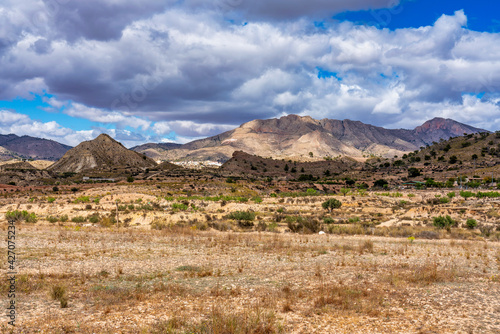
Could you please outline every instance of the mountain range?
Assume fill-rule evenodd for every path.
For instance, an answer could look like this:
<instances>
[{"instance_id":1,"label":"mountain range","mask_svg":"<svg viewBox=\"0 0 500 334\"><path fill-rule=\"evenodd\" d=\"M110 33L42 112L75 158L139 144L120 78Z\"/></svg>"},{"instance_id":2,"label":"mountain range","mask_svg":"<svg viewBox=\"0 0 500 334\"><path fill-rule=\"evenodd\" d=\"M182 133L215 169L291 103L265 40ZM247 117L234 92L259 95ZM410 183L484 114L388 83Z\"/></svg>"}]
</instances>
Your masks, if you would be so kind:
<instances>
[{"instance_id":1,"label":"mountain range","mask_svg":"<svg viewBox=\"0 0 500 334\"><path fill-rule=\"evenodd\" d=\"M229 160L235 151L242 151L250 154L277 159L290 158L302 160L317 160L326 157L346 156L360 158L371 156L392 157L413 151L437 141L467 134L488 131L457 122L451 119L435 118L426 122L412 130L400 129L387 129L363 123L359 121L326 119L316 120L308 116L287 115L278 119L254 120L243 124L237 128L209 138L198 140L182 145L146 144L131 149L158 160L191 160L198 161L209 160L223 162Z\"/></svg>"},{"instance_id":2,"label":"mountain range","mask_svg":"<svg viewBox=\"0 0 500 334\"><path fill-rule=\"evenodd\" d=\"M152 166L153 160L174 161L214 161L227 162L237 150L253 155L278 159L292 159L306 161L320 160L326 157L346 156L356 158L375 156L390 157L417 150L421 147L452 137L487 131L448 119L436 118L428 121L412 130L400 129L386 129L358 121L323 119L318 121L308 116L287 115L278 119L254 120L243 124L237 128L217 135L185 144L165 143L149 143L134 147L130 151L107 135L99 136L98 140L82 143L76 153L63 157L72 147L50 140L12 134L0 135L0 161L18 158L59 161L50 168L62 171L76 171L81 169L108 163L142 167ZM113 154L110 159L106 154ZM77 154L83 157L76 159Z\"/></svg>"}]
</instances>

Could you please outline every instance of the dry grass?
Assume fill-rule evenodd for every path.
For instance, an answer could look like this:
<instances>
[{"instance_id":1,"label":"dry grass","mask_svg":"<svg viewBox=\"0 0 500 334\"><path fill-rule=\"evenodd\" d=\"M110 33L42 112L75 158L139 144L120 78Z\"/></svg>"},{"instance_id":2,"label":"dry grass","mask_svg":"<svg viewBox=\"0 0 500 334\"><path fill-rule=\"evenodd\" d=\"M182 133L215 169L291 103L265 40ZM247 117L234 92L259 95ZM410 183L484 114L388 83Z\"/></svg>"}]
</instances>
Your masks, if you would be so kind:
<instances>
[{"instance_id":1,"label":"dry grass","mask_svg":"<svg viewBox=\"0 0 500 334\"><path fill-rule=\"evenodd\" d=\"M325 235L286 232L286 221L275 223L275 212L283 207L280 213L323 222L322 199L279 203L279 199L265 198L262 204L229 202L223 207L217 202L204 205L201 200L189 200L198 210L168 214L161 210L136 214L128 226L113 224L107 227L78 225L70 222L26 224L19 225L18 251L21 264L17 284L20 297L18 333L96 333L227 333L381 333L406 331L412 333L438 331L444 333L471 331L476 332L495 332L499 326L490 310L499 310L500 245L477 230L438 230L429 226L396 226L378 227L369 220L388 219L372 213L363 203L393 206L392 199L366 196L362 205L349 197L334 221L322 230L334 233ZM276 224L275 232L253 231L238 228L237 223L226 222L223 217L230 211L247 211L255 208L255 224ZM102 196L99 206L116 208L117 194ZM201 222L221 228L225 223L232 231L220 232L215 227L200 231ZM4 280L0 284L0 302L4 302L9 286ZM145 194L136 194L121 203L135 202ZM406 205L399 214L409 218L405 210L412 205ZM350 217L360 217L359 222L347 223ZM0 230L6 234L6 225L0 224ZM69 213L70 219L82 210ZM144 222L137 226L134 219ZM34 204L33 210L42 210ZM67 300L63 309L61 300ZM7 271L3 263L0 270Z\"/></svg>"}]
</instances>

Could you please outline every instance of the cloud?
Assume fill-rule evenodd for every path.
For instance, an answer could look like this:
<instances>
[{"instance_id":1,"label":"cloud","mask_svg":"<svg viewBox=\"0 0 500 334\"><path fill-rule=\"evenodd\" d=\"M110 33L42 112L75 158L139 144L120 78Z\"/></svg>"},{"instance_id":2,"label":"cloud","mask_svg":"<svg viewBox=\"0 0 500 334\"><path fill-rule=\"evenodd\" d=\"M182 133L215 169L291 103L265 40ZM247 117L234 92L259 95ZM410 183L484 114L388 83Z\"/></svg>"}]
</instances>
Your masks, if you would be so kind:
<instances>
[{"instance_id":1,"label":"cloud","mask_svg":"<svg viewBox=\"0 0 500 334\"><path fill-rule=\"evenodd\" d=\"M0 110L0 133L5 134L13 133L19 136L26 135L34 137L49 139L72 146L75 146L84 141L95 139L100 133L106 133L117 140L121 142L126 146L129 147L148 142L150 138L139 133L135 133L127 130L119 129L114 129L96 128L89 130L76 131L72 129L64 127L54 121L46 122L37 121L32 119L27 115L8 110Z\"/></svg>"},{"instance_id":2,"label":"cloud","mask_svg":"<svg viewBox=\"0 0 500 334\"><path fill-rule=\"evenodd\" d=\"M158 122L153 125L153 130L156 134L160 135L164 135L173 132L179 137L189 137L194 138L204 136L206 137L211 136L227 131L234 129L234 126L230 125L204 123L200 124L190 121L172 121L170 122Z\"/></svg>"},{"instance_id":3,"label":"cloud","mask_svg":"<svg viewBox=\"0 0 500 334\"><path fill-rule=\"evenodd\" d=\"M350 118L377 125L415 125L415 121L444 114L440 107L469 121L474 125L494 129L498 115L495 102L500 92L500 34L467 30L467 17L463 11L441 16L432 26L392 30L332 21L324 28L316 28L310 18L320 15L325 18L332 13L348 9L392 7L397 4L386 1L337 1L315 0L306 2L295 0L254 1L222 0L213 2L189 0L178 2L146 1L142 9L133 1L103 1L101 13L95 1L85 2L58 0L59 11L49 11L47 2L9 0L0 13L0 99L29 98L33 93L42 95L46 92L56 97L51 106L71 116L83 118L102 124L116 124L119 129L131 127L148 139L148 130L160 137L173 132L184 138L213 135L253 119L277 117L283 113L307 114L317 118ZM477 116L467 118L462 112L467 94L485 93L478 106L473 109ZM48 20L46 25L27 24L38 5ZM334 77L318 77L318 68L333 73ZM229 12L241 18L228 20ZM60 101L73 101L63 107ZM494 120L485 124L486 116Z\"/></svg>"},{"instance_id":4,"label":"cloud","mask_svg":"<svg viewBox=\"0 0 500 334\"><path fill-rule=\"evenodd\" d=\"M239 0L217 0L213 1L199 0L189 0L185 2L192 8L210 8L226 12L237 12L246 19L259 20L288 20L303 17L328 17L337 13L349 10L351 11L393 7L399 4L399 0L312 0L307 1L299 0L255 0L251 1Z\"/></svg>"},{"instance_id":5,"label":"cloud","mask_svg":"<svg viewBox=\"0 0 500 334\"><path fill-rule=\"evenodd\" d=\"M66 114L73 117L82 118L95 122L100 123L105 123L114 124L119 127L124 127L141 128L146 131L150 126L151 122L137 117L130 116L126 116L119 112L115 111L108 111L95 108L88 107L82 104L78 103L70 103L67 108L64 108L63 111ZM54 104L58 106L58 103Z\"/></svg>"}]
</instances>

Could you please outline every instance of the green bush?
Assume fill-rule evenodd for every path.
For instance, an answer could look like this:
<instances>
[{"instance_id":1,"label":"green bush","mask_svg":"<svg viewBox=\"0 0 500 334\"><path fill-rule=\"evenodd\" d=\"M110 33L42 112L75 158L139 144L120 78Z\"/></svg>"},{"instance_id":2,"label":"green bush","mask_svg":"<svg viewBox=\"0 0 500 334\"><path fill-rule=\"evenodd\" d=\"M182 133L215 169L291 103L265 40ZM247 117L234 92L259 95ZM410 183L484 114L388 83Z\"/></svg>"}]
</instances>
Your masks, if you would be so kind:
<instances>
[{"instance_id":1,"label":"green bush","mask_svg":"<svg viewBox=\"0 0 500 334\"><path fill-rule=\"evenodd\" d=\"M46 220L51 223L54 223L58 221L60 219L58 218L53 216L49 216L45 218L47 219Z\"/></svg>"},{"instance_id":2,"label":"green bush","mask_svg":"<svg viewBox=\"0 0 500 334\"><path fill-rule=\"evenodd\" d=\"M90 223L95 224L99 222L100 218L99 214L98 213L94 213L94 214L88 216L87 219Z\"/></svg>"},{"instance_id":3,"label":"green bush","mask_svg":"<svg viewBox=\"0 0 500 334\"><path fill-rule=\"evenodd\" d=\"M53 197L48 197L47 200L49 203L53 203L56 199Z\"/></svg>"},{"instance_id":4,"label":"green bush","mask_svg":"<svg viewBox=\"0 0 500 334\"><path fill-rule=\"evenodd\" d=\"M324 223L327 224L331 224L335 222L333 218L329 217L324 217L323 220Z\"/></svg>"},{"instance_id":5,"label":"green bush","mask_svg":"<svg viewBox=\"0 0 500 334\"><path fill-rule=\"evenodd\" d=\"M475 219L469 218L468 220L467 218L466 225L468 229L473 229L476 227L477 227L477 221Z\"/></svg>"},{"instance_id":6,"label":"green bush","mask_svg":"<svg viewBox=\"0 0 500 334\"><path fill-rule=\"evenodd\" d=\"M77 217L73 217L71 220L72 222L77 223L82 223L86 221L86 218L82 216L75 216Z\"/></svg>"},{"instance_id":7,"label":"green bush","mask_svg":"<svg viewBox=\"0 0 500 334\"><path fill-rule=\"evenodd\" d=\"M441 216L435 217L433 219L433 225L439 228L444 228L448 229L448 228L457 226L458 225L457 221L453 220L449 215L444 216L446 217Z\"/></svg>"},{"instance_id":8,"label":"green bush","mask_svg":"<svg viewBox=\"0 0 500 334\"><path fill-rule=\"evenodd\" d=\"M322 203L322 207L326 210L330 211L330 212L334 209L340 208L342 204L339 200L332 198L333 199L328 199L328 200Z\"/></svg>"},{"instance_id":9,"label":"green bush","mask_svg":"<svg viewBox=\"0 0 500 334\"><path fill-rule=\"evenodd\" d=\"M252 221L255 219L256 215L254 212L244 211L236 211L227 215L227 219L237 220Z\"/></svg>"},{"instance_id":10,"label":"green bush","mask_svg":"<svg viewBox=\"0 0 500 334\"><path fill-rule=\"evenodd\" d=\"M447 192L447 197L451 199L455 197L456 196L455 192L449 192L448 194Z\"/></svg>"},{"instance_id":11,"label":"green bush","mask_svg":"<svg viewBox=\"0 0 500 334\"><path fill-rule=\"evenodd\" d=\"M24 221L28 223L36 223L38 219L35 213L28 213L30 212L24 210L22 211L14 210L16 211L7 211L5 215L6 219L9 221L13 221L17 222Z\"/></svg>"},{"instance_id":12,"label":"green bush","mask_svg":"<svg viewBox=\"0 0 500 334\"><path fill-rule=\"evenodd\" d=\"M188 210L188 205L181 203L173 203L172 205L172 209L175 210L184 211Z\"/></svg>"},{"instance_id":13,"label":"green bush","mask_svg":"<svg viewBox=\"0 0 500 334\"><path fill-rule=\"evenodd\" d=\"M460 191L460 196L461 196L466 199L474 196L475 194L473 192L469 191Z\"/></svg>"},{"instance_id":14,"label":"green bush","mask_svg":"<svg viewBox=\"0 0 500 334\"><path fill-rule=\"evenodd\" d=\"M62 222L67 222L69 218L68 217L67 215L63 215L59 217L59 221Z\"/></svg>"},{"instance_id":15,"label":"green bush","mask_svg":"<svg viewBox=\"0 0 500 334\"><path fill-rule=\"evenodd\" d=\"M440 199L439 197L439 202L443 204L449 203L450 201L451 200L447 197L441 197Z\"/></svg>"},{"instance_id":16,"label":"green bush","mask_svg":"<svg viewBox=\"0 0 500 334\"><path fill-rule=\"evenodd\" d=\"M88 196L81 196L77 198L74 201L75 204L80 203L89 203L90 201L90 197Z\"/></svg>"},{"instance_id":17,"label":"green bush","mask_svg":"<svg viewBox=\"0 0 500 334\"><path fill-rule=\"evenodd\" d=\"M262 201L263 201L261 197L257 196L255 197L253 197L252 200L256 203L262 203Z\"/></svg>"}]
</instances>

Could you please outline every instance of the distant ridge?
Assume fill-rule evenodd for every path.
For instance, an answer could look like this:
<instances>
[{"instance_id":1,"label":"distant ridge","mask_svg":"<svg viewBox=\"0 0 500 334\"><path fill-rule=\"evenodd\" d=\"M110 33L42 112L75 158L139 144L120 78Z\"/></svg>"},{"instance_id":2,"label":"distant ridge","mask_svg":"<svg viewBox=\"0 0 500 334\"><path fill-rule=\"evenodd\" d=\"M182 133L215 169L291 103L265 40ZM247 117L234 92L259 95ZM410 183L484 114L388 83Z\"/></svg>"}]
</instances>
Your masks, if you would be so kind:
<instances>
[{"instance_id":1,"label":"distant ridge","mask_svg":"<svg viewBox=\"0 0 500 334\"><path fill-rule=\"evenodd\" d=\"M133 149L149 156L164 160L185 160L202 161L211 160L224 162L230 159L235 151L242 151L250 154L278 159L313 160L319 160L325 157L347 156L360 159L372 156L391 157L417 150L423 146L429 145L440 140L472 133L488 132L450 119L436 118L430 120L412 130L400 129L387 129L363 123L359 121L326 119L316 120L308 116L287 115L278 119L254 120L243 124L237 128L218 135L184 144L176 148L172 147L167 150L160 151L154 146L160 144L147 144Z\"/></svg>"},{"instance_id":2,"label":"distant ridge","mask_svg":"<svg viewBox=\"0 0 500 334\"><path fill-rule=\"evenodd\" d=\"M47 169L57 172L76 172L102 170L109 170L119 168L149 168L157 166L156 162L150 158L126 148L121 144L106 134L102 134L93 140L83 142L74 148L70 149L61 159Z\"/></svg>"},{"instance_id":3,"label":"distant ridge","mask_svg":"<svg viewBox=\"0 0 500 334\"><path fill-rule=\"evenodd\" d=\"M72 146L65 145L52 140L45 139L28 136L22 136L20 137L14 134L9 134L7 135L0 135L0 146L11 153L7 154L3 154L3 160L7 160L13 158L19 158L19 157L54 161L60 159ZM0 152L2 152L1 148Z\"/></svg>"}]
</instances>

